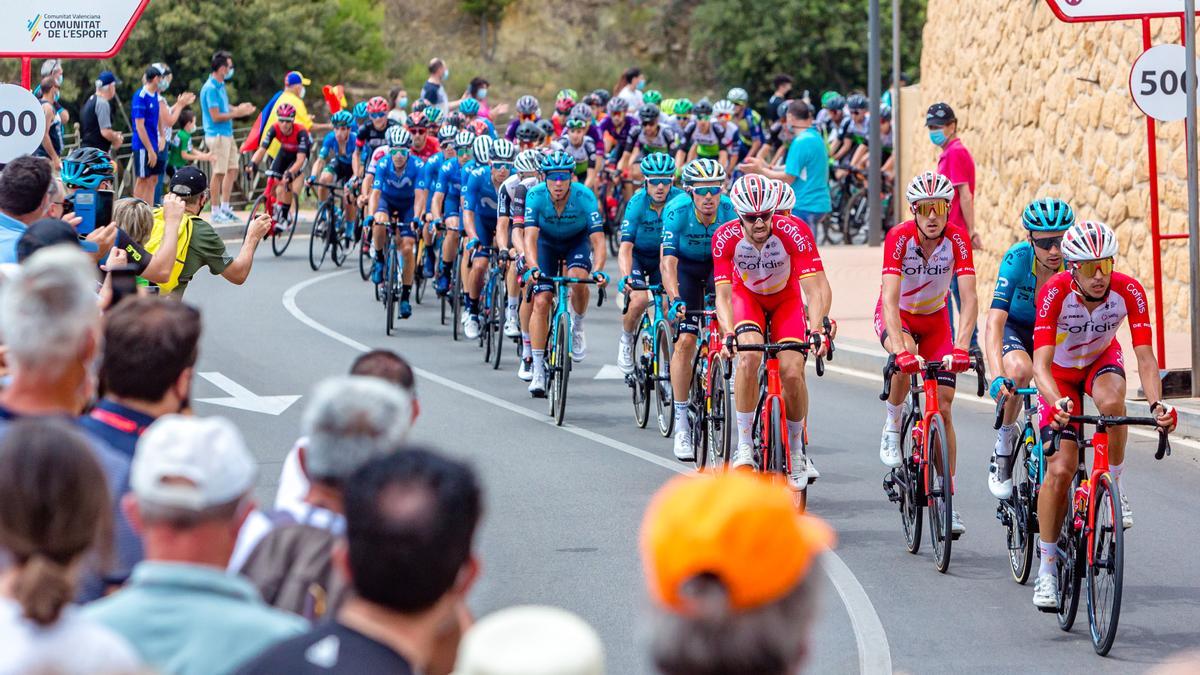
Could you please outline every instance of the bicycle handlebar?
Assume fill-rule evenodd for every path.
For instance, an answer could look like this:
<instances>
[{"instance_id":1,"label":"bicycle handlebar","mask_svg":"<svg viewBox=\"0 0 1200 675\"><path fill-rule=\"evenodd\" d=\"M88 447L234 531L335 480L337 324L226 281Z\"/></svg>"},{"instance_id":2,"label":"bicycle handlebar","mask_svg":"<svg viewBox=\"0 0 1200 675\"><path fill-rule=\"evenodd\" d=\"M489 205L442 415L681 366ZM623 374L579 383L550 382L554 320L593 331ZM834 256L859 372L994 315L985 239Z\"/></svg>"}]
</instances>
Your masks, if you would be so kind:
<instances>
[{"instance_id":1,"label":"bicycle handlebar","mask_svg":"<svg viewBox=\"0 0 1200 675\"><path fill-rule=\"evenodd\" d=\"M543 275L539 273L532 281L534 282L541 281L554 284L596 284L597 280L590 278L584 278ZM606 296L606 287L599 287L597 307L602 306Z\"/></svg>"},{"instance_id":2,"label":"bicycle handlebar","mask_svg":"<svg viewBox=\"0 0 1200 675\"><path fill-rule=\"evenodd\" d=\"M765 354L768 359L776 357L779 352L786 351L797 351L807 355L810 350L819 350L822 338L821 334L812 334L808 342L767 343L753 344L736 344L736 351L761 352ZM818 356L815 365L818 377L823 376L824 372L823 358Z\"/></svg>"},{"instance_id":3,"label":"bicycle handlebar","mask_svg":"<svg viewBox=\"0 0 1200 675\"><path fill-rule=\"evenodd\" d=\"M970 363L967 369L976 371L977 383L977 396L983 397L986 391L986 380L983 370L983 358L981 353L976 347L970 350ZM890 354L883 370L883 378L884 382L883 389L879 397L881 401L887 401L890 397L892 377L900 371L895 362L895 354ZM925 379L935 378L938 372L945 370L941 361L926 361L922 369Z\"/></svg>"},{"instance_id":4,"label":"bicycle handlebar","mask_svg":"<svg viewBox=\"0 0 1200 675\"><path fill-rule=\"evenodd\" d=\"M1157 461L1171 454L1171 450L1168 433L1158 425L1158 421L1152 417L1115 416L1110 415L1070 415L1069 423L1091 424L1101 428L1116 426L1151 426L1157 428L1159 435L1157 448L1154 456ZM1057 431L1051 430L1052 443L1045 451L1046 456L1051 456L1057 452L1061 438L1061 430Z\"/></svg>"}]
</instances>

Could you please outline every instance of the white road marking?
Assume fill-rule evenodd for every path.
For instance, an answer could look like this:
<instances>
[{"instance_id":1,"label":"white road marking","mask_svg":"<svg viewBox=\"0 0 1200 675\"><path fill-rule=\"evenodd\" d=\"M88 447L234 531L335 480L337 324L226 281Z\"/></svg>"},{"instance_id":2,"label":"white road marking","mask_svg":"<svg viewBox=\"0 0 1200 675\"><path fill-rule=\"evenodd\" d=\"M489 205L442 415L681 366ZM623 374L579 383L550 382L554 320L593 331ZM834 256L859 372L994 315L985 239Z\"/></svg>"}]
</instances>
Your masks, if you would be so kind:
<instances>
[{"instance_id":1,"label":"white road marking","mask_svg":"<svg viewBox=\"0 0 1200 675\"><path fill-rule=\"evenodd\" d=\"M611 364L604 364L594 377L595 380L624 380L625 376L618 366Z\"/></svg>"},{"instance_id":2,"label":"white road marking","mask_svg":"<svg viewBox=\"0 0 1200 675\"><path fill-rule=\"evenodd\" d=\"M887 636L877 612L866 591L846 564L834 551L827 551L822 568L832 583L846 608L854 630L861 672L868 675L892 673L892 664ZM299 292L312 285L349 273L354 270L344 270L334 273L318 276L296 284L287 289L282 296L282 303L287 311L303 324L359 352L370 352L370 347L330 328L310 317L297 306L296 299ZM420 377L542 424L554 426L553 420L548 416L420 368L414 368L414 372ZM680 474L692 474L691 470L684 465L590 430L566 423L559 429Z\"/></svg>"},{"instance_id":3,"label":"white road marking","mask_svg":"<svg viewBox=\"0 0 1200 675\"><path fill-rule=\"evenodd\" d=\"M276 416L280 415L302 396L295 395L261 396L250 391L219 372L197 372L199 376L215 385L227 393L229 397L197 399L198 402L206 403Z\"/></svg>"}]
</instances>

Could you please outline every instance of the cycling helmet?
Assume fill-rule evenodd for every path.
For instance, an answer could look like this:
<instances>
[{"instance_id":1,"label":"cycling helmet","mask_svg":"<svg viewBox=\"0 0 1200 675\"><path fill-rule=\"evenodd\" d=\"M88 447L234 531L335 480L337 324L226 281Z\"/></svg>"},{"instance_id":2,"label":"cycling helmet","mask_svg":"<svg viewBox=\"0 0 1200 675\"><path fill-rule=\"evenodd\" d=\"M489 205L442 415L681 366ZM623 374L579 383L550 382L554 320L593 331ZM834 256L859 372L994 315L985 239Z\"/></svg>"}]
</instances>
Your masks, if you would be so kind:
<instances>
[{"instance_id":1,"label":"cycling helmet","mask_svg":"<svg viewBox=\"0 0 1200 675\"><path fill-rule=\"evenodd\" d=\"M685 98L681 98L676 101L674 109L674 115L687 115L691 114L695 107L689 99Z\"/></svg>"},{"instance_id":2,"label":"cycling helmet","mask_svg":"<svg viewBox=\"0 0 1200 675\"><path fill-rule=\"evenodd\" d=\"M646 103L650 105L657 105L662 102L663 99L662 92L656 89L647 89L646 93L642 94L642 103Z\"/></svg>"},{"instance_id":3,"label":"cycling helmet","mask_svg":"<svg viewBox=\"0 0 1200 675\"><path fill-rule=\"evenodd\" d=\"M853 94L847 100L847 105L852 110L865 110L869 107L869 103L866 97L860 94Z\"/></svg>"},{"instance_id":4,"label":"cycling helmet","mask_svg":"<svg viewBox=\"0 0 1200 675\"><path fill-rule=\"evenodd\" d=\"M519 124L514 136L521 142L528 143L534 143L539 142L546 136L538 125L531 121L527 121Z\"/></svg>"},{"instance_id":5,"label":"cycling helmet","mask_svg":"<svg viewBox=\"0 0 1200 675\"><path fill-rule=\"evenodd\" d=\"M353 115L348 110L340 110L332 115L330 120L333 127L336 128L348 127L352 125L354 121Z\"/></svg>"},{"instance_id":6,"label":"cycling helmet","mask_svg":"<svg viewBox=\"0 0 1200 675\"><path fill-rule=\"evenodd\" d=\"M575 99L568 97L564 98L557 98L555 105L555 111L562 115L569 113L575 107Z\"/></svg>"},{"instance_id":7,"label":"cycling helmet","mask_svg":"<svg viewBox=\"0 0 1200 675\"><path fill-rule=\"evenodd\" d=\"M60 178L67 187L75 188L96 189L104 180L112 181L114 177L114 166L108 154L93 147L78 147L62 159Z\"/></svg>"},{"instance_id":8,"label":"cycling helmet","mask_svg":"<svg viewBox=\"0 0 1200 675\"><path fill-rule=\"evenodd\" d=\"M586 103L578 103L570 111L570 117L577 117L582 119L586 122L590 123L593 117L593 112L591 107Z\"/></svg>"},{"instance_id":9,"label":"cycling helmet","mask_svg":"<svg viewBox=\"0 0 1200 675\"><path fill-rule=\"evenodd\" d=\"M1068 262L1079 262L1099 260L1114 257L1118 251L1118 242L1115 234L1111 228L1105 224L1097 221L1083 221L1073 225L1065 232L1061 248L1064 258Z\"/></svg>"},{"instance_id":10,"label":"cycling helmet","mask_svg":"<svg viewBox=\"0 0 1200 675\"><path fill-rule=\"evenodd\" d=\"M536 150L525 150L518 154L515 161L515 168L520 173L537 173L541 171L541 167L542 155Z\"/></svg>"},{"instance_id":11,"label":"cycling helmet","mask_svg":"<svg viewBox=\"0 0 1200 675\"><path fill-rule=\"evenodd\" d=\"M774 180L780 192L780 198L775 210L782 211L790 211L794 208L796 200L794 191L790 184L784 181Z\"/></svg>"},{"instance_id":12,"label":"cycling helmet","mask_svg":"<svg viewBox=\"0 0 1200 675\"><path fill-rule=\"evenodd\" d=\"M565 121L564 126L565 129L586 129L589 125L586 119L573 115Z\"/></svg>"},{"instance_id":13,"label":"cycling helmet","mask_svg":"<svg viewBox=\"0 0 1200 675\"><path fill-rule=\"evenodd\" d=\"M367 105L365 101L359 101L353 108L353 114L356 120L364 120L367 116Z\"/></svg>"},{"instance_id":14,"label":"cycling helmet","mask_svg":"<svg viewBox=\"0 0 1200 675\"><path fill-rule=\"evenodd\" d=\"M478 114L480 107L479 100L472 98L466 98L460 103L459 110L463 115L469 116Z\"/></svg>"},{"instance_id":15,"label":"cycling helmet","mask_svg":"<svg viewBox=\"0 0 1200 675\"><path fill-rule=\"evenodd\" d=\"M628 109L628 103L625 99L618 97L614 97L609 100L606 107L608 113L613 114L619 112L626 112Z\"/></svg>"},{"instance_id":16,"label":"cycling helmet","mask_svg":"<svg viewBox=\"0 0 1200 675\"><path fill-rule=\"evenodd\" d=\"M390 126L385 133L385 139L389 148L411 148L413 141L412 135L405 129L399 126Z\"/></svg>"},{"instance_id":17,"label":"cycling helmet","mask_svg":"<svg viewBox=\"0 0 1200 675\"><path fill-rule=\"evenodd\" d=\"M598 96L593 93L590 93L583 97L582 102L590 107L597 106L603 106L604 104Z\"/></svg>"},{"instance_id":18,"label":"cycling helmet","mask_svg":"<svg viewBox=\"0 0 1200 675\"><path fill-rule=\"evenodd\" d=\"M437 137L440 143L445 147L453 147L455 143L455 138L458 132L458 130L452 126L446 125L440 128L437 133Z\"/></svg>"},{"instance_id":19,"label":"cycling helmet","mask_svg":"<svg viewBox=\"0 0 1200 675\"><path fill-rule=\"evenodd\" d=\"M425 123L432 127L436 127L442 120L442 109L436 106L429 106L420 112L425 119Z\"/></svg>"},{"instance_id":20,"label":"cycling helmet","mask_svg":"<svg viewBox=\"0 0 1200 675\"><path fill-rule=\"evenodd\" d=\"M640 166L641 172L646 176L673 176L675 172L676 166L674 159L668 154L659 152L655 152L648 155L640 161Z\"/></svg>"},{"instance_id":21,"label":"cycling helmet","mask_svg":"<svg viewBox=\"0 0 1200 675\"><path fill-rule=\"evenodd\" d=\"M385 113L390 109L386 99L380 96L376 96L368 100L367 105L367 113L372 114Z\"/></svg>"},{"instance_id":22,"label":"cycling helmet","mask_svg":"<svg viewBox=\"0 0 1200 675\"><path fill-rule=\"evenodd\" d=\"M826 91L821 97L821 107L828 109L838 109L843 106L838 105L834 105L834 101L843 99L837 91Z\"/></svg>"},{"instance_id":23,"label":"cycling helmet","mask_svg":"<svg viewBox=\"0 0 1200 675\"><path fill-rule=\"evenodd\" d=\"M841 95L836 95L827 102L823 104L823 107L828 110L835 112L843 110L846 106L846 101Z\"/></svg>"},{"instance_id":24,"label":"cycling helmet","mask_svg":"<svg viewBox=\"0 0 1200 675\"><path fill-rule=\"evenodd\" d=\"M529 95L524 95L517 100L515 106L516 111L520 114L527 115L535 114L539 108L539 104L537 99Z\"/></svg>"},{"instance_id":25,"label":"cycling helmet","mask_svg":"<svg viewBox=\"0 0 1200 675\"><path fill-rule=\"evenodd\" d=\"M698 116L709 116L713 114L713 104L706 98L702 98L694 105L692 112Z\"/></svg>"},{"instance_id":26,"label":"cycling helmet","mask_svg":"<svg viewBox=\"0 0 1200 675\"><path fill-rule=\"evenodd\" d=\"M638 110L638 117L642 124L646 124L656 122L661 114L659 108L653 104L646 104Z\"/></svg>"},{"instance_id":27,"label":"cycling helmet","mask_svg":"<svg viewBox=\"0 0 1200 675\"><path fill-rule=\"evenodd\" d=\"M556 103L563 100L568 99L573 101L579 98L576 90L568 88L560 89L556 96Z\"/></svg>"},{"instance_id":28,"label":"cycling helmet","mask_svg":"<svg viewBox=\"0 0 1200 675\"><path fill-rule=\"evenodd\" d=\"M541 119L534 123L541 131L543 137L552 137L555 133L554 125L552 121L548 119Z\"/></svg>"},{"instance_id":29,"label":"cycling helmet","mask_svg":"<svg viewBox=\"0 0 1200 675\"><path fill-rule=\"evenodd\" d=\"M418 98L416 102L412 105L411 112L421 112L425 111L431 107L429 101L423 98Z\"/></svg>"},{"instance_id":30,"label":"cycling helmet","mask_svg":"<svg viewBox=\"0 0 1200 675\"><path fill-rule=\"evenodd\" d=\"M561 150L557 150L546 156L541 161L541 171L545 172L562 171L574 171L576 164L575 159L569 154Z\"/></svg>"},{"instance_id":31,"label":"cycling helmet","mask_svg":"<svg viewBox=\"0 0 1200 675\"><path fill-rule=\"evenodd\" d=\"M695 159L684 166L682 174L683 182L687 185L710 182L723 182L726 178L726 172L720 163L713 159Z\"/></svg>"},{"instance_id":32,"label":"cycling helmet","mask_svg":"<svg viewBox=\"0 0 1200 675\"><path fill-rule=\"evenodd\" d=\"M597 97L601 105L606 105L610 101L612 97L608 90L604 89L596 89L590 94Z\"/></svg>"},{"instance_id":33,"label":"cycling helmet","mask_svg":"<svg viewBox=\"0 0 1200 675\"><path fill-rule=\"evenodd\" d=\"M732 115L734 111L734 106L732 102L726 99L721 99L713 105L714 114L719 115Z\"/></svg>"},{"instance_id":34,"label":"cycling helmet","mask_svg":"<svg viewBox=\"0 0 1200 675\"><path fill-rule=\"evenodd\" d=\"M417 130L429 128L433 126L429 124L424 113L422 112L414 112L407 116L406 125L411 133L415 133Z\"/></svg>"},{"instance_id":35,"label":"cycling helmet","mask_svg":"<svg viewBox=\"0 0 1200 675\"><path fill-rule=\"evenodd\" d=\"M460 150L472 150L475 136L470 130L458 130L455 136L455 147Z\"/></svg>"},{"instance_id":36,"label":"cycling helmet","mask_svg":"<svg viewBox=\"0 0 1200 675\"><path fill-rule=\"evenodd\" d=\"M486 135L476 136L473 142L473 154L476 161L480 163L486 163L491 161L492 157L492 153L493 139Z\"/></svg>"},{"instance_id":37,"label":"cycling helmet","mask_svg":"<svg viewBox=\"0 0 1200 675\"><path fill-rule=\"evenodd\" d=\"M736 180L730 190L729 196L736 212L740 215L755 214L774 211L777 207L781 195L777 182L757 174L746 174Z\"/></svg>"},{"instance_id":38,"label":"cycling helmet","mask_svg":"<svg viewBox=\"0 0 1200 675\"><path fill-rule=\"evenodd\" d=\"M673 116L675 113L676 99L664 99L659 105L660 109L664 114Z\"/></svg>"},{"instance_id":39,"label":"cycling helmet","mask_svg":"<svg viewBox=\"0 0 1200 675\"><path fill-rule=\"evenodd\" d=\"M880 117L881 121L892 121L893 112L891 107L886 105L882 105L880 109Z\"/></svg>"},{"instance_id":40,"label":"cycling helmet","mask_svg":"<svg viewBox=\"0 0 1200 675\"><path fill-rule=\"evenodd\" d=\"M938 200L952 201L954 194L954 189L949 179L942 174L931 171L927 171L913 178L906 191L906 198L911 206L921 201Z\"/></svg>"},{"instance_id":41,"label":"cycling helmet","mask_svg":"<svg viewBox=\"0 0 1200 675\"><path fill-rule=\"evenodd\" d=\"M516 147L509 141L505 139L497 139L492 142L490 150L490 162L512 162L517 154Z\"/></svg>"},{"instance_id":42,"label":"cycling helmet","mask_svg":"<svg viewBox=\"0 0 1200 675\"><path fill-rule=\"evenodd\" d=\"M736 105L747 105L749 97L747 91L740 87L734 87L729 90L726 97L730 102Z\"/></svg>"},{"instance_id":43,"label":"cycling helmet","mask_svg":"<svg viewBox=\"0 0 1200 675\"><path fill-rule=\"evenodd\" d=\"M1027 230L1045 232L1059 232L1067 230L1075 224L1075 218L1072 207L1065 201L1054 198L1044 198L1035 200L1026 207L1022 214L1022 224Z\"/></svg>"},{"instance_id":44,"label":"cycling helmet","mask_svg":"<svg viewBox=\"0 0 1200 675\"><path fill-rule=\"evenodd\" d=\"M275 114L278 122L294 122L296 115L296 109L292 104L286 103L280 103L275 109Z\"/></svg>"}]
</instances>

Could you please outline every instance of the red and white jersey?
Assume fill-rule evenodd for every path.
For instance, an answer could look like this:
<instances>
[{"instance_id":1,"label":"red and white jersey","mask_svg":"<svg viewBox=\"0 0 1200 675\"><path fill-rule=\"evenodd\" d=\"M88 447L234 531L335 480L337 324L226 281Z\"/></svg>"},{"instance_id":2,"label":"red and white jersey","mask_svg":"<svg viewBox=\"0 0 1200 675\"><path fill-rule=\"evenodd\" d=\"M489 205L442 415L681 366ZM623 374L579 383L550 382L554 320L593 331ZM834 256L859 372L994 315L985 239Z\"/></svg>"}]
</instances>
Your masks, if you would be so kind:
<instances>
[{"instance_id":1,"label":"red and white jersey","mask_svg":"<svg viewBox=\"0 0 1200 675\"><path fill-rule=\"evenodd\" d=\"M899 308L908 313L922 315L933 314L944 307L952 279L955 275L975 275L970 237L962 226L947 224L942 239L927 258L920 247L918 227L913 219L891 228L884 241L883 275L900 275L901 286Z\"/></svg>"},{"instance_id":2,"label":"red and white jersey","mask_svg":"<svg viewBox=\"0 0 1200 675\"><path fill-rule=\"evenodd\" d=\"M817 247L810 231L799 219L778 215L772 217L772 233L760 248L746 238L739 218L726 222L715 231L712 239L713 271L715 284L730 283L759 295L772 295L791 288L799 290L797 282L801 279L824 271Z\"/></svg>"},{"instance_id":3,"label":"red and white jersey","mask_svg":"<svg viewBox=\"0 0 1200 675\"><path fill-rule=\"evenodd\" d=\"M378 161L388 154L390 150L389 146L385 145L380 145L373 151L365 171L373 173Z\"/></svg>"},{"instance_id":4,"label":"red and white jersey","mask_svg":"<svg viewBox=\"0 0 1200 675\"><path fill-rule=\"evenodd\" d=\"M1055 345L1054 364L1067 368L1085 368L1101 356L1112 342L1120 325L1128 316L1133 346L1152 345L1152 331L1149 317L1147 296L1142 286L1136 279L1118 272L1112 272L1109 294L1094 310L1089 311L1075 285L1070 271L1063 271L1052 276L1039 291L1034 336L1034 349Z\"/></svg>"}]
</instances>

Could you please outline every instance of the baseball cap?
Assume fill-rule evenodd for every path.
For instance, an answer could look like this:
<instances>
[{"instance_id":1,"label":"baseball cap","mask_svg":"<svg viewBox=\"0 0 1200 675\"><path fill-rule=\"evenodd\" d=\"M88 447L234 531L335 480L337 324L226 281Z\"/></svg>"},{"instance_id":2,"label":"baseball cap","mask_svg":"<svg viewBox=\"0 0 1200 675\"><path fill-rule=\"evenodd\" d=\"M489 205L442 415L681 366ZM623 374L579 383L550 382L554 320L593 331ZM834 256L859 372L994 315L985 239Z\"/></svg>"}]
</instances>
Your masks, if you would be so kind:
<instances>
[{"instance_id":1,"label":"baseball cap","mask_svg":"<svg viewBox=\"0 0 1200 675\"><path fill-rule=\"evenodd\" d=\"M50 218L42 218L30 224L17 242L16 251L18 261L23 261L38 250L47 247L62 244L73 244L88 252L98 252L98 246L93 242L79 239L77 232L71 225L60 219Z\"/></svg>"},{"instance_id":2,"label":"baseball cap","mask_svg":"<svg viewBox=\"0 0 1200 675\"><path fill-rule=\"evenodd\" d=\"M152 64L146 68L144 76L147 81L155 78L160 77L165 74L164 72L157 67L157 65Z\"/></svg>"},{"instance_id":3,"label":"baseball cap","mask_svg":"<svg viewBox=\"0 0 1200 675\"><path fill-rule=\"evenodd\" d=\"M105 86L113 84L121 84L121 80L116 77L111 71L106 70L101 72L97 78L100 83Z\"/></svg>"},{"instance_id":4,"label":"baseball cap","mask_svg":"<svg viewBox=\"0 0 1200 675\"><path fill-rule=\"evenodd\" d=\"M157 505L197 511L234 501L252 489L257 468L238 430L229 420L219 417L202 418L178 415L165 415L150 425L138 441L132 463L130 478L131 489L138 499Z\"/></svg>"},{"instance_id":5,"label":"baseball cap","mask_svg":"<svg viewBox=\"0 0 1200 675\"><path fill-rule=\"evenodd\" d=\"M170 192L183 197L189 197L197 195L205 191L208 187L207 178L201 170L195 167L188 166L180 168L176 171L170 182Z\"/></svg>"},{"instance_id":6,"label":"baseball cap","mask_svg":"<svg viewBox=\"0 0 1200 675\"><path fill-rule=\"evenodd\" d=\"M306 86L311 84L311 81L303 76L299 71L289 71L285 76L285 86L289 86L298 84L302 84Z\"/></svg>"},{"instance_id":7,"label":"baseball cap","mask_svg":"<svg viewBox=\"0 0 1200 675\"><path fill-rule=\"evenodd\" d=\"M947 104L943 102L939 102L930 106L926 114L925 125L928 127L935 127L942 126L956 120L956 116L952 108Z\"/></svg>"},{"instance_id":8,"label":"baseball cap","mask_svg":"<svg viewBox=\"0 0 1200 675\"><path fill-rule=\"evenodd\" d=\"M496 612L481 620L465 634L459 648L454 675L601 675L605 672L602 644L595 630L577 615L560 608L530 605L507 608Z\"/></svg>"},{"instance_id":9,"label":"baseball cap","mask_svg":"<svg viewBox=\"0 0 1200 675\"><path fill-rule=\"evenodd\" d=\"M652 597L667 609L681 613L689 612L688 601L681 589L692 578L706 574L714 575L728 591L731 606L738 611L750 610L783 598L803 580L818 555L835 543L835 533L824 521L797 513L789 489L756 475L733 472L674 478L655 495L647 511L642 526L641 543L645 576Z\"/></svg>"}]
</instances>

